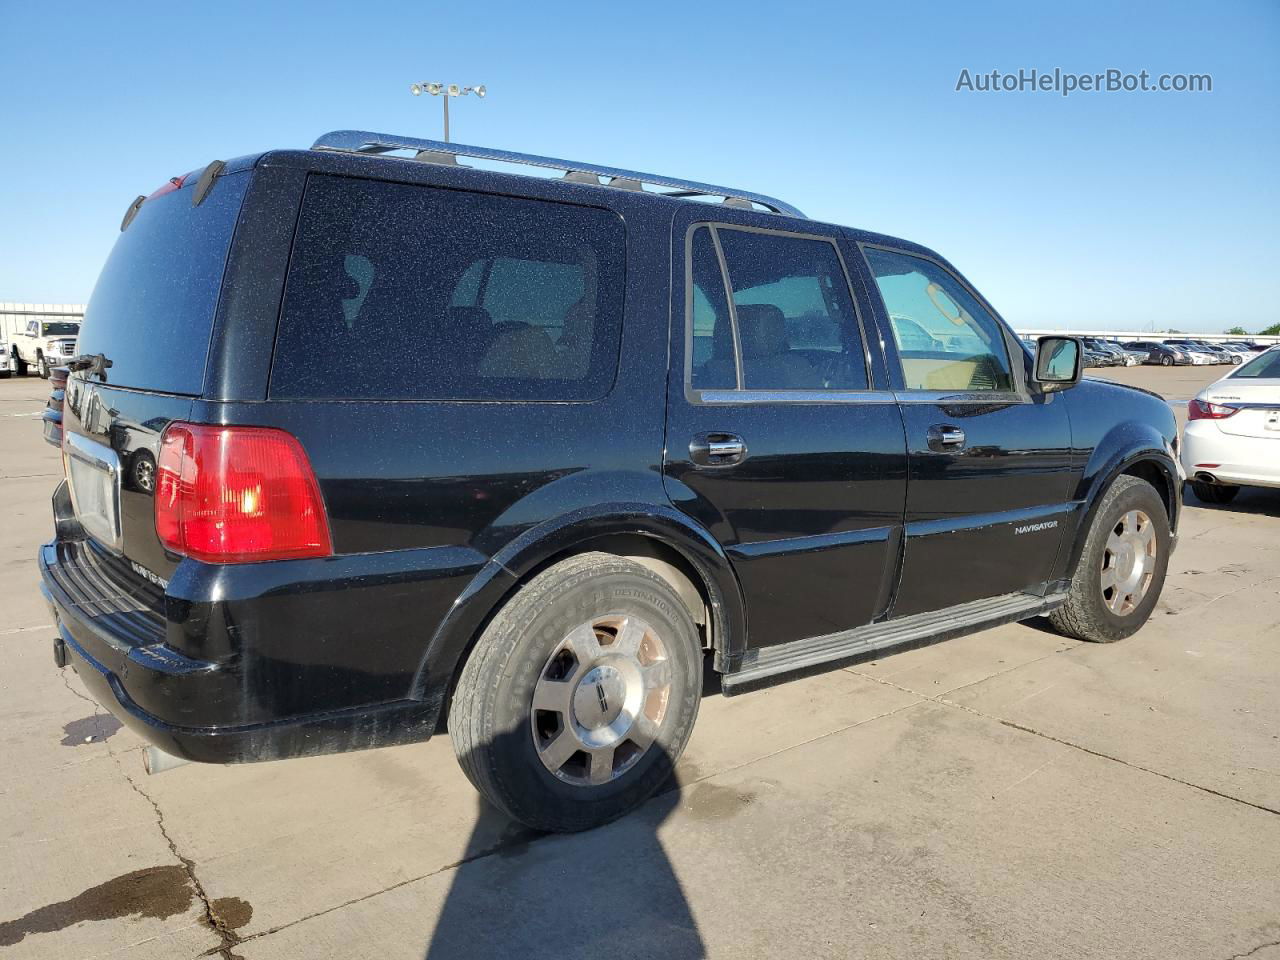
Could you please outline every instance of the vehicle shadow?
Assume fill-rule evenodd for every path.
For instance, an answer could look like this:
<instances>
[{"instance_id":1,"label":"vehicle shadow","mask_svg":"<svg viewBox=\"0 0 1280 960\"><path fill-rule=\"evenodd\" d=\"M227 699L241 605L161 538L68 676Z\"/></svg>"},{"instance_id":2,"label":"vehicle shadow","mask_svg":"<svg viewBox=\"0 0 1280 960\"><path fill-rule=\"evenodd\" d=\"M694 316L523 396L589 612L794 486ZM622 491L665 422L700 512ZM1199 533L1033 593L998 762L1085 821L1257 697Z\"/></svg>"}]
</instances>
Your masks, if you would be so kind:
<instances>
[{"instance_id":1,"label":"vehicle shadow","mask_svg":"<svg viewBox=\"0 0 1280 960\"><path fill-rule=\"evenodd\" d=\"M516 957L526 960L541 958L661 957L665 960L694 960L707 954L682 888L658 836L659 827L679 805L681 794L676 778L669 776L658 794L634 812L606 826L576 834L547 834L525 828L479 797L476 821L461 865L457 867L423 956L428 960L480 960ZM658 759L659 769L673 770L672 758L664 754ZM524 730L503 736L528 736Z\"/></svg>"},{"instance_id":2,"label":"vehicle shadow","mask_svg":"<svg viewBox=\"0 0 1280 960\"><path fill-rule=\"evenodd\" d=\"M1226 504L1214 504L1205 502L1197 498L1188 484L1183 490L1183 502L1185 506L1201 508L1212 511L1248 515L1280 516L1280 490L1260 487L1243 487L1233 500Z\"/></svg>"}]
</instances>

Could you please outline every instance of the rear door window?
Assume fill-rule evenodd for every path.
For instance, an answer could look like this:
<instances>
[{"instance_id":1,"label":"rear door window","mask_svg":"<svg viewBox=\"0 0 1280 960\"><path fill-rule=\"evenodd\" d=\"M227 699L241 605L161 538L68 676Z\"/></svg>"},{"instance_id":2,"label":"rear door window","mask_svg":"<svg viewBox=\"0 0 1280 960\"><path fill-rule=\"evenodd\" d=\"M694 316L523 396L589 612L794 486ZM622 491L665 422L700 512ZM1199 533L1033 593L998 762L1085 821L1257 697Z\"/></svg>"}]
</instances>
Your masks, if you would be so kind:
<instances>
[{"instance_id":1,"label":"rear door window","mask_svg":"<svg viewBox=\"0 0 1280 960\"><path fill-rule=\"evenodd\" d=\"M843 266L834 244L826 239L718 226L695 229L690 242L692 298L689 308L691 362L690 385L693 389L798 390L866 390L869 384L863 343ZM722 277L727 275L731 286L727 302ZM723 271L716 255L716 241L723 255Z\"/></svg>"},{"instance_id":2,"label":"rear door window","mask_svg":"<svg viewBox=\"0 0 1280 960\"><path fill-rule=\"evenodd\" d=\"M616 373L623 301L625 237L621 218L609 211L552 202L313 174L309 181L290 265L271 378L271 395L276 398L498 400L592 400L608 393Z\"/></svg>"}]
</instances>

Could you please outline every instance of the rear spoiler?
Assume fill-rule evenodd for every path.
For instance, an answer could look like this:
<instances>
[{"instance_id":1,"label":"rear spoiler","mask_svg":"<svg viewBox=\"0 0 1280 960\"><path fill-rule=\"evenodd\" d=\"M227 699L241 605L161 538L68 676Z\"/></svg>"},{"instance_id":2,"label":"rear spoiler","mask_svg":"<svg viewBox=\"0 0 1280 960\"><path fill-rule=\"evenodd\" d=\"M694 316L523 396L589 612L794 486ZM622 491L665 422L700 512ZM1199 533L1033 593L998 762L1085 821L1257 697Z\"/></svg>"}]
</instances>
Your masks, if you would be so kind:
<instances>
[{"instance_id":1,"label":"rear spoiler","mask_svg":"<svg viewBox=\"0 0 1280 960\"><path fill-rule=\"evenodd\" d=\"M203 168L193 189L192 206L197 207L202 204L226 166L225 161L215 160ZM120 225L120 231L124 233L148 198L140 194L128 207ZM173 178L156 191L151 196L169 192L181 188L189 178L190 174Z\"/></svg>"}]
</instances>

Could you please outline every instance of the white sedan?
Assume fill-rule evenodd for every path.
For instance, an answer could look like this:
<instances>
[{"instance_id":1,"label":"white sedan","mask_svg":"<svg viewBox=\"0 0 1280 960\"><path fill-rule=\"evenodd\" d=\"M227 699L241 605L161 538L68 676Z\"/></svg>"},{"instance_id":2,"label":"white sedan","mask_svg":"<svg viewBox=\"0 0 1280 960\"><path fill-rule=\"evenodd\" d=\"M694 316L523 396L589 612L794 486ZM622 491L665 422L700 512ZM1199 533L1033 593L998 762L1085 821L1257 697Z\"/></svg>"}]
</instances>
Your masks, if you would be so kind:
<instances>
[{"instance_id":1,"label":"white sedan","mask_svg":"<svg viewBox=\"0 0 1280 960\"><path fill-rule=\"evenodd\" d=\"M1280 347L1275 347L1238 367L1200 392L1189 404L1189 419L1184 430L1180 457L1186 474L1196 496L1207 503L1226 503L1232 500L1242 486L1280 487Z\"/></svg>"}]
</instances>

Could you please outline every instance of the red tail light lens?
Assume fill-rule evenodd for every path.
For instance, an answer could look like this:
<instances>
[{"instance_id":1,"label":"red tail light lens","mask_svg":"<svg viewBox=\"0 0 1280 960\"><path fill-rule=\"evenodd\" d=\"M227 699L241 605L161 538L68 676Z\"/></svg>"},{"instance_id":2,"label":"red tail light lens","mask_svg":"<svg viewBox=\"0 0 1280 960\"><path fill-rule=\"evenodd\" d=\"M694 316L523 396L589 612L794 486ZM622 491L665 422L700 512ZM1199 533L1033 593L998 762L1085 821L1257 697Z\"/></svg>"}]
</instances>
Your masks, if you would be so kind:
<instances>
[{"instance_id":1,"label":"red tail light lens","mask_svg":"<svg viewBox=\"0 0 1280 960\"><path fill-rule=\"evenodd\" d=\"M1196 399L1189 401L1188 410L1188 420L1211 419L1223 419L1233 416L1238 412L1238 408L1216 404Z\"/></svg>"},{"instance_id":2,"label":"red tail light lens","mask_svg":"<svg viewBox=\"0 0 1280 960\"><path fill-rule=\"evenodd\" d=\"M161 543L170 551L211 563L251 562L332 555L332 546L322 496L311 466L298 440L282 430L270 428L203 425L174 422L164 431L158 460L154 523Z\"/></svg>"}]
</instances>

